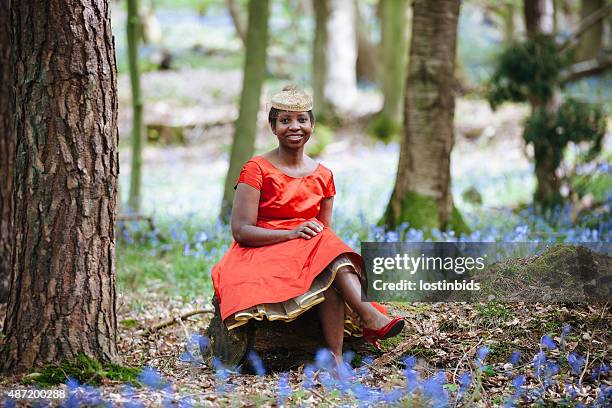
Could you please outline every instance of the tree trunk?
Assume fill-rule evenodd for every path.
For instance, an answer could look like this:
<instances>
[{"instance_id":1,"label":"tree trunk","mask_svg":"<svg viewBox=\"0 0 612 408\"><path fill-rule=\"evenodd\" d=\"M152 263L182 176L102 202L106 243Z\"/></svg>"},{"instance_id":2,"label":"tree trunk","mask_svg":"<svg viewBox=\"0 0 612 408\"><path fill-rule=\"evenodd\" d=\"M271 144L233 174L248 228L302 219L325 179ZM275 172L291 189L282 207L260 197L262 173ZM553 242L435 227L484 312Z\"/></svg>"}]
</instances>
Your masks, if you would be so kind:
<instances>
[{"instance_id":1,"label":"tree trunk","mask_svg":"<svg viewBox=\"0 0 612 408\"><path fill-rule=\"evenodd\" d=\"M266 52L268 37L268 26L269 0L249 0L249 15L246 52L242 92L240 101L239 116L236 122L234 136L231 151L229 167L225 183L221 212L221 219L227 221L230 217L236 179L238 178L240 170L246 161L251 158L254 153L255 139L257 127L257 116L260 106L261 91L265 75L266 63Z\"/></svg>"},{"instance_id":2,"label":"tree trunk","mask_svg":"<svg viewBox=\"0 0 612 408\"><path fill-rule=\"evenodd\" d=\"M98 360L118 362L116 340L114 233L116 190L119 167L118 152L116 68L109 7L107 1L77 0L22 1L11 1L11 41L15 64L15 124L16 147L14 197L15 212L12 286L3 333L6 338L0 354L0 370L12 372L22 372L43 364L74 358L80 352Z\"/></svg>"},{"instance_id":3,"label":"tree trunk","mask_svg":"<svg viewBox=\"0 0 612 408\"><path fill-rule=\"evenodd\" d=\"M238 36L242 42L245 47L246 45L246 40L247 36L242 19L240 14L238 5L237 5L235 0L226 0L227 6L234 25L234 27Z\"/></svg>"},{"instance_id":4,"label":"tree trunk","mask_svg":"<svg viewBox=\"0 0 612 408\"><path fill-rule=\"evenodd\" d=\"M535 173L537 181L537 186L534 195L534 201L536 205L548 207L560 203L561 199L559 190L560 186L560 181L557 176L556 169L552 155L554 154L551 148L546 147L548 142L545 140L537 142L543 146L533 146L537 149L549 154L536 154L534 159L535 163ZM541 34L552 35L554 27L552 23L554 14L554 4L552 0L525 0L524 5L525 17L528 37L532 37ZM533 114L539 110L543 110L550 114L555 114L561 103L561 93L558 83L550 99L546 101L534 97L530 98L531 109Z\"/></svg>"},{"instance_id":5,"label":"tree trunk","mask_svg":"<svg viewBox=\"0 0 612 408\"><path fill-rule=\"evenodd\" d=\"M316 307L305 312L292 322L272 321L265 320L259 321L252 320L246 324L228 331L222 320L216 297L212 297L215 313L208 327L200 333L210 338L210 344L201 354L217 358L227 366L232 367L248 363L247 354L249 350L255 351L261 359L266 369L274 371L285 371L313 361L317 350L326 346ZM370 352L370 346L360 337L344 337L344 343L345 349L349 349L361 356Z\"/></svg>"},{"instance_id":6,"label":"tree trunk","mask_svg":"<svg viewBox=\"0 0 612 408\"><path fill-rule=\"evenodd\" d=\"M313 82L315 118L319 121L326 121L325 115L329 113L329 103L325 97L325 86L327 79L327 66L328 62L326 53L328 38L326 27L329 15L329 0L313 0L313 7L315 15L315 32L313 48Z\"/></svg>"},{"instance_id":7,"label":"tree trunk","mask_svg":"<svg viewBox=\"0 0 612 408\"><path fill-rule=\"evenodd\" d=\"M356 21L355 22L357 41L357 50L356 73L357 79L360 81L364 81L375 84L377 80L377 51L370 38L370 32L368 22L364 19L359 0L354 0L355 16Z\"/></svg>"},{"instance_id":8,"label":"tree trunk","mask_svg":"<svg viewBox=\"0 0 612 408\"><path fill-rule=\"evenodd\" d=\"M140 212L141 200L141 180L142 158L142 146L144 138L143 113L143 99L141 94L139 62L138 61L139 37L138 33L140 23L139 17L138 0L127 0L127 42L129 65L129 69L132 97L132 108L133 112L132 125L132 150L130 180L130 186L128 202L129 210L138 213Z\"/></svg>"},{"instance_id":9,"label":"tree trunk","mask_svg":"<svg viewBox=\"0 0 612 408\"><path fill-rule=\"evenodd\" d=\"M13 218L13 165L15 153L15 147L14 134L12 130L12 70L13 64L11 60L10 33L8 1L0 1L0 8L0 303L8 302L10 279L13 230L12 226Z\"/></svg>"},{"instance_id":10,"label":"tree trunk","mask_svg":"<svg viewBox=\"0 0 612 408\"><path fill-rule=\"evenodd\" d=\"M527 33L530 37L536 33L545 33L552 34L554 31L554 7L553 0L524 0L524 6L525 22Z\"/></svg>"},{"instance_id":11,"label":"tree trunk","mask_svg":"<svg viewBox=\"0 0 612 408\"><path fill-rule=\"evenodd\" d=\"M381 24L382 34L381 38L382 70L381 80L384 99L382 111L374 121L373 131L376 136L383 140L387 140L392 136L397 134L401 128L403 103L405 87L405 70L408 53L408 45L407 28L408 24L407 13L407 0L381 0Z\"/></svg>"},{"instance_id":12,"label":"tree trunk","mask_svg":"<svg viewBox=\"0 0 612 408\"><path fill-rule=\"evenodd\" d=\"M453 89L458 17L460 6L460 0L442 0L438 1L414 0L413 8L412 32L406 89L404 126L397 176L393 193L383 219L387 226L394 228L406 221L414 228L449 228L459 231L467 229L458 211L454 208L451 191L450 158L454 140L453 127L455 97Z\"/></svg>"},{"instance_id":13,"label":"tree trunk","mask_svg":"<svg viewBox=\"0 0 612 408\"><path fill-rule=\"evenodd\" d=\"M353 0L329 0L330 12L327 26L328 38L328 47L327 51L328 61L328 76L326 85L325 94L334 109L345 112L351 110L356 102L357 92L356 64L357 56L355 20L355 6Z\"/></svg>"},{"instance_id":14,"label":"tree trunk","mask_svg":"<svg viewBox=\"0 0 612 408\"><path fill-rule=\"evenodd\" d=\"M599 54L602 44L603 21L599 20L581 35L578 46L576 50L575 62L580 62L596 58ZM598 10L605 6L604 0L582 0L581 5L581 20L583 20Z\"/></svg>"}]
</instances>

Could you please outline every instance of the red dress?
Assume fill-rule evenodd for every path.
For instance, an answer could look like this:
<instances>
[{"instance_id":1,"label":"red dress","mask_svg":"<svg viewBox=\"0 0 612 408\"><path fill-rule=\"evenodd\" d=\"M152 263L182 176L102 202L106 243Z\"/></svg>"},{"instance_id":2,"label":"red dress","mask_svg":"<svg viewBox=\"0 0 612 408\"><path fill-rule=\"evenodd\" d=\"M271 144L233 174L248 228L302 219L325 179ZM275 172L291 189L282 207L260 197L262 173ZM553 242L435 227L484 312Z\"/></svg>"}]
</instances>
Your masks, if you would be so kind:
<instances>
[{"instance_id":1,"label":"red dress","mask_svg":"<svg viewBox=\"0 0 612 408\"><path fill-rule=\"evenodd\" d=\"M238 312L257 305L282 302L303 294L310 289L316 277L333 261L342 254L349 254L351 259L356 260L355 268L363 271L363 260L329 228L324 226L324 230L310 239L300 238L265 246L255 247L242 246L234 241L225 255L212 270L212 279L223 321ZM302 177L292 177L283 173L266 159L260 156L255 156L244 165L236 184L245 183L260 191L260 200L256 225L263 228L289 230L307 221L314 220L319 213L322 199L336 195L332 172L321 164L309 175Z\"/></svg>"}]
</instances>

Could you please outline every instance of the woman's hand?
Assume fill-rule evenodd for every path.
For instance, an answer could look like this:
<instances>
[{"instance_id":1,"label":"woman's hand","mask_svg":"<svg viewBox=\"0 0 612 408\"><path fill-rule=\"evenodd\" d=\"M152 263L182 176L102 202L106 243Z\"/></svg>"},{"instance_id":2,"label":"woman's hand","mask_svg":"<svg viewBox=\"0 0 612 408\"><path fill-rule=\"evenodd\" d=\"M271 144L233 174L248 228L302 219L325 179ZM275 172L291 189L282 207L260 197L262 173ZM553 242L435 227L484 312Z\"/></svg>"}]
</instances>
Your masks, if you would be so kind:
<instances>
[{"instance_id":1,"label":"woman's hand","mask_svg":"<svg viewBox=\"0 0 612 408\"><path fill-rule=\"evenodd\" d=\"M289 232L289 239L295 239L299 238L310 239L315 236L323 230L323 226L317 222L313 221L309 221L300 225Z\"/></svg>"}]
</instances>

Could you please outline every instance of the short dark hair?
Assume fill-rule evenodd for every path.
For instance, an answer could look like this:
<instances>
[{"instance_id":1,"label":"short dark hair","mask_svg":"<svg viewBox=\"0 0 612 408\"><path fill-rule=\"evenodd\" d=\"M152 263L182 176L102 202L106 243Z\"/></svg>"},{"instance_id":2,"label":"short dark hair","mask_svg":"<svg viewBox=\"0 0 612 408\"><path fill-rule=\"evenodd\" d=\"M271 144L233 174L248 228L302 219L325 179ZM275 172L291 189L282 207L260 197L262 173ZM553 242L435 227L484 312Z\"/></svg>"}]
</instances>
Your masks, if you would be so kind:
<instances>
[{"instance_id":1,"label":"short dark hair","mask_svg":"<svg viewBox=\"0 0 612 408\"><path fill-rule=\"evenodd\" d=\"M269 112L268 119L270 125L273 130L275 129L275 125L277 118L280 113L285 111L272 107L271 107ZM315 120L315 118L312 110L307 111L311 122L314 126Z\"/></svg>"}]
</instances>

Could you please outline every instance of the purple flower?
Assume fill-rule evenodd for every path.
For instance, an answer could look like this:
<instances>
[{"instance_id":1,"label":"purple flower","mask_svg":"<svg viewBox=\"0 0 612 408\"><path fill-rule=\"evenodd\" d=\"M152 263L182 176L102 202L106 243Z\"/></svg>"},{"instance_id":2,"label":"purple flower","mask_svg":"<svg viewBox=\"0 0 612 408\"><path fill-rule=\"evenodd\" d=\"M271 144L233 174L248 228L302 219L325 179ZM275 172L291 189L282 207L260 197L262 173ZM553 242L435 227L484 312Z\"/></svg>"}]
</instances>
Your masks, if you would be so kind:
<instances>
[{"instance_id":1,"label":"purple flower","mask_svg":"<svg viewBox=\"0 0 612 408\"><path fill-rule=\"evenodd\" d=\"M163 378L159 372L153 368L149 366L145 366L139 375L138 378L139 381L150 388L157 389L161 389L164 384Z\"/></svg>"},{"instance_id":2,"label":"purple flower","mask_svg":"<svg viewBox=\"0 0 612 408\"><path fill-rule=\"evenodd\" d=\"M487 346L483 346L478 349L477 352L476 360L475 360L478 367L480 367L484 364L484 360L485 360L491 349Z\"/></svg>"},{"instance_id":3,"label":"purple flower","mask_svg":"<svg viewBox=\"0 0 612 408\"><path fill-rule=\"evenodd\" d=\"M521 355L521 352L519 351L514 351L511 355L509 361L512 365L516 365L519 363Z\"/></svg>"},{"instance_id":4,"label":"purple flower","mask_svg":"<svg viewBox=\"0 0 612 408\"><path fill-rule=\"evenodd\" d=\"M597 367L593 370L592 377L593 380L597 380L600 376L605 376L610 371L610 367L604 363L603 363Z\"/></svg>"},{"instance_id":5,"label":"purple flower","mask_svg":"<svg viewBox=\"0 0 612 408\"><path fill-rule=\"evenodd\" d=\"M557 348L557 344L556 343L549 335L546 335L542 337L541 342L542 346L550 350L553 350Z\"/></svg>"},{"instance_id":6,"label":"purple flower","mask_svg":"<svg viewBox=\"0 0 612 408\"><path fill-rule=\"evenodd\" d=\"M334 361L334 358L332 354L329 350L325 348L320 348L322 349L317 350L315 357L315 361L317 369L330 369Z\"/></svg>"},{"instance_id":7,"label":"purple flower","mask_svg":"<svg viewBox=\"0 0 612 408\"><path fill-rule=\"evenodd\" d=\"M580 375L582 368L585 363L585 358L575 353L570 353L567 358L568 364L569 364L571 368L573 373L577 375Z\"/></svg>"},{"instance_id":8,"label":"purple flower","mask_svg":"<svg viewBox=\"0 0 612 408\"><path fill-rule=\"evenodd\" d=\"M291 394L291 387L289 383L288 373L282 372L279 376L277 386L278 404L283 405L288 396Z\"/></svg>"},{"instance_id":9,"label":"purple flower","mask_svg":"<svg viewBox=\"0 0 612 408\"><path fill-rule=\"evenodd\" d=\"M305 389L310 389L314 387L315 383L314 379L315 369L312 365L309 364L305 366L304 371L304 378L302 382L302 387Z\"/></svg>"},{"instance_id":10,"label":"purple flower","mask_svg":"<svg viewBox=\"0 0 612 408\"><path fill-rule=\"evenodd\" d=\"M565 324L563 327L562 332L562 337L564 337L568 335L571 330L571 326L569 324Z\"/></svg>"},{"instance_id":11,"label":"purple flower","mask_svg":"<svg viewBox=\"0 0 612 408\"><path fill-rule=\"evenodd\" d=\"M266 372L265 368L261 359L257 354L257 353L251 350L248 354L248 358L253 368L258 376L263 376L267 373Z\"/></svg>"}]
</instances>

